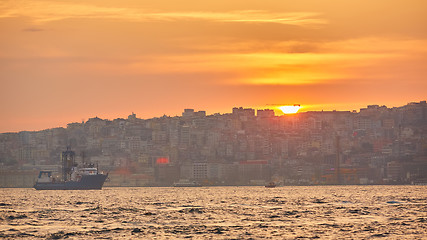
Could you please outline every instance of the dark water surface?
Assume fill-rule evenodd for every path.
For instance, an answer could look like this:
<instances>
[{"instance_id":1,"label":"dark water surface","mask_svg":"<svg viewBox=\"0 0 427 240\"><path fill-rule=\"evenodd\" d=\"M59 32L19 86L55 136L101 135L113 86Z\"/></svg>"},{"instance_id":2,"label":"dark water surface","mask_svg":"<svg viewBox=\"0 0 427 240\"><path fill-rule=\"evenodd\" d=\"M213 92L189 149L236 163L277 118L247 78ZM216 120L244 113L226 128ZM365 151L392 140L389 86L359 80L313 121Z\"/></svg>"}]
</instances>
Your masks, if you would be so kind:
<instances>
[{"instance_id":1,"label":"dark water surface","mask_svg":"<svg viewBox=\"0 0 427 240\"><path fill-rule=\"evenodd\" d=\"M269 189L262 187L210 187L188 188L107 188L101 190L79 191L38 191L31 189L0 189L0 238L21 239L35 239L39 238L60 239L180 239L188 238L199 239L259 239L263 238L280 239L427 239L427 186L311 186L309 187L280 187Z\"/></svg>"}]
</instances>

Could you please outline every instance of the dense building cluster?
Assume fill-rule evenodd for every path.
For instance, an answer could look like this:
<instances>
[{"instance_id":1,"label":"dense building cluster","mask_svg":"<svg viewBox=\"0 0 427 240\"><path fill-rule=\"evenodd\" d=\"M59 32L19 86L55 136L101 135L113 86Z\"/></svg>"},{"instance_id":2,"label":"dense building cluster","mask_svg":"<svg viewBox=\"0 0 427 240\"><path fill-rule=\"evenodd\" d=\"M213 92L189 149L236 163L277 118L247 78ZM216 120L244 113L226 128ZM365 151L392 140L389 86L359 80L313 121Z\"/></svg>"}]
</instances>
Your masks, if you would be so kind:
<instances>
[{"instance_id":1,"label":"dense building cluster","mask_svg":"<svg viewBox=\"0 0 427 240\"><path fill-rule=\"evenodd\" d=\"M58 170L60 166L60 153L70 146L76 153L78 162L91 162L98 165L99 169L109 173L110 179L106 186L169 186L183 178L206 185L257 185L272 181L283 184L295 185L300 184L373 184L396 183L418 183L427 181L427 103L423 101L395 108L388 108L384 106L372 105L357 112L341 111L327 111L307 112L290 115L276 116L272 109L256 110L249 108L234 108L230 114L216 114L207 116L205 112L186 108L181 116L140 119L133 113L126 119L105 120L95 117L85 122L68 124L67 128L57 128L34 132L4 133L0 135L0 185L5 186L31 185L36 171L42 169Z\"/></svg>"}]
</instances>

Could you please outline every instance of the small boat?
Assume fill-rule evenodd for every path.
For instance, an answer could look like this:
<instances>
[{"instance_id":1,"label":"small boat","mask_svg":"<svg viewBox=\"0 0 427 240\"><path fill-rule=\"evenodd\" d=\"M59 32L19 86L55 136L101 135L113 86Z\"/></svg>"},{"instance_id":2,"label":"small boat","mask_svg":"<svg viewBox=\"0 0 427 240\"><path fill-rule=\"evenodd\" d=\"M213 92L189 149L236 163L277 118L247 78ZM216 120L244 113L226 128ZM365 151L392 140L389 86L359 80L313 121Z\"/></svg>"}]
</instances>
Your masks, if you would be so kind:
<instances>
[{"instance_id":1,"label":"small boat","mask_svg":"<svg viewBox=\"0 0 427 240\"><path fill-rule=\"evenodd\" d=\"M267 188L275 188L276 186L277 185L273 182L270 182L266 185L264 186Z\"/></svg>"},{"instance_id":2,"label":"small boat","mask_svg":"<svg viewBox=\"0 0 427 240\"><path fill-rule=\"evenodd\" d=\"M176 187L200 187L203 186L199 183L195 181L191 181L187 179L180 179L179 181L174 183L173 186Z\"/></svg>"},{"instance_id":3,"label":"small boat","mask_svg":"<svg viewBox=\"0 0 427 240\"><path fill-rule=\"evenodd\" d=\"M97 167L92 164L86 164L82 167L78 167L74 160L75 153L68 148L66 149L68 150L62 153L62 179L55 179L53 176L52 171L47 171L41 170L34 186L35 190L90 190L101 189L104 183L108 176L108 174L104 174L99 172Z\"/></svg>"}]
</instances>

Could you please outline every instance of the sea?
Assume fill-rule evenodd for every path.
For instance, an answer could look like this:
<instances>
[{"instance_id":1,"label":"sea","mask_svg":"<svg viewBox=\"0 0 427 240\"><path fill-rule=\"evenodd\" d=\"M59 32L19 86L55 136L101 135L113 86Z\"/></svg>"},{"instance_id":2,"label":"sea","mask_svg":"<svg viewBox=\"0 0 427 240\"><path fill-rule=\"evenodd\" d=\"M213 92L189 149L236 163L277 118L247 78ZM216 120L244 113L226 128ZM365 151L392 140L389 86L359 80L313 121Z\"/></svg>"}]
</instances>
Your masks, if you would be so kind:
<instances>
[{"instance_id":1,"label":"sea","mask_svg":"<svg viewBox=\"0 0 427 240\"><path fill-rule=\"evenodd\" d=\"M100 190L55 190L41 191L23 188L18 189L8 188L0 189L0 238L7 239L427 239L427 186L409 186L282 186L274 188L266 188L262 186L216 187L150 187L128 188L104 188Z\"/></svg>"}]
</instances>

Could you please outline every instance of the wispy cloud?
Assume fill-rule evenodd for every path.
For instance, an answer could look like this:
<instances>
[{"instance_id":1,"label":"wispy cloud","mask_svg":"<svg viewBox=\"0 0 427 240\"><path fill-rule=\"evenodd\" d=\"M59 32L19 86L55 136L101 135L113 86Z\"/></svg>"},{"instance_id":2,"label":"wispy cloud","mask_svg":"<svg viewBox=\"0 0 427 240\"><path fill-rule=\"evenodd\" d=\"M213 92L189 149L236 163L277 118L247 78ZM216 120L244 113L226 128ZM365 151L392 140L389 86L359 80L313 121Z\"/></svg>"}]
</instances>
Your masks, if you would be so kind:
<instances>
[{"instance_id":1,"label":"wispy cloud","mask_svg":"<svg viewBox=\"0 0 427 240\"><path fill-rule=\"evenodd\" d=\"M193 21L233 22L252 23L271 23L304 26L315 26L327 23L327 20L321 18L319 13L311 12L274 12L254 10L219 12L200 12L196 11L188 12L173 12L144 9L113 7L102 7L91 5L48 2L37 2L25 1L18 5L11 1L0 4L0 18L15 17L30 17L34 23L39 24L66 19L76 18L95 19L114 19L126 21L138 21L142 22L153 21Z\"/></svg>"},{"instance_id":2,"label":"wispy cloud","mask_svg":"<svg viewBox=\"0 0 427 240\"><path fill-rule=\"evenodd\" d=\"M272 43L268 49L260 48L252 48L252 52L247 51L257 43L246 43L239 47L232 49L230 45L220 46L221 51L215 52L208 51L195 54L173 55L162 55L152 56L148 59L133 59L130 64L125 65L126 71L139 74L149 72L153 74L167 72L175 74L182 74L186 72L193 72L207 73L221 71L231 73L216 82L227 85L240 85L244 84L256 86L267 85L309 85L321 83L336 84L347 80L355 83L370 82L374 81L385 83L392 79L403 77L405 73L407 77L410 70L404 68L407 62L419 62L419 55L426 51L426 41L364 38L325 43L301 42L304 51L293 52L295 42ZM410 65L412 70L420 66ZM316 49L310 53L309 49ZM393 67L400 64L400 68Z\"/></svg>"},{"instance_id":3,"label":"wispy cloud","mask_svg":"<svg viewBox=\"0 0 427 240\"><path fill-rule=\"evenodd\" d=\"M303 12L281 13L275 13L264 11L246 10L248 11L237 11L217 13L213 12L192 12L170 13L159 13L149 14L150 17L157 20L166 20L189 19L195 19L211 21L222 22L235 22L258 23L272 23L294 25L302 25L323 24L327 23L326 20L318 18L320 14L319 13Z\"/></svg>"},{"instance_id":4,"label":"wispy cloud","mask_svg":"<svg viewBox=\"0 0 427 240\"><path fill-rule=\"evenodd\" d=\"M44 31L44 29L33 27L29 27L31 28L27 28L23 29L23 31L28 32L37 32Z\"/></svg>"}]
</instances>

